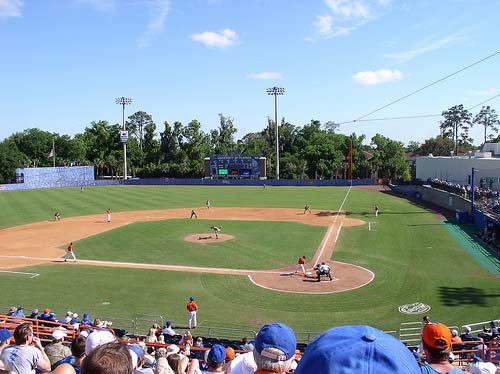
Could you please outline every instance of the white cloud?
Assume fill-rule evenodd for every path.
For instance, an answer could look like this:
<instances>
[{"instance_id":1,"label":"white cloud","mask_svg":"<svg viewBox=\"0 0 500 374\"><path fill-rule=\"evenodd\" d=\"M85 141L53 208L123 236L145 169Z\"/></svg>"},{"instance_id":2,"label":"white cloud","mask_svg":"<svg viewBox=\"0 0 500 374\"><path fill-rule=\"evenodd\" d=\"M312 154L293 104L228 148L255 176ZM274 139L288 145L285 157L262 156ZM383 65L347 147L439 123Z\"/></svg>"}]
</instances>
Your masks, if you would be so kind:
<instances>
[{"instance_id":1,"label":"white cloud","mask_svg":"<svg viewBox=\"0 0 500 374\"><path fill-rule=\"evenodd\" d=\"M235 44L239 41L239 37L237 33L230 29L225 29L220 32L215 32L207 31L202 33L198 33L191 35L191 39L195 41L201 42L207 46L212 47L224 48Z\"/></svg>"},{"instance_id":2,"label":"white cloud","mask_svg":"<svg viewBox=\"0 0 500 374\"><path fill-rule=\"evenodd\" d=\"M282 79L282 75L279 73L267 72L263 72L261 73L253 73L247 74L247 77L253 80L261 80L278 79Z\"/></svg>"},{"instance_id":3,"label":"white cloud","mask_svg":"<svg viewBox=\"0 0 500 374\"><path fill-rule=\"evenodd\" d=\"M410 50L396 53L386 54L385 53L384 57L389 58L395 60L399 62L405 62L409 61L422 54L428 53L434 51L456 44L464 40L464 37L460 34L452 34L437 41L423 45L423 46Z\"/></svg>"},{"instance_id":4,"label":"white cloud","mask_svg":"<svg viewBox=\"0 0 500 374\"><path fill-rule=\"evenodd\" d=\"M138 47L148 47L152 44L152 39L159 33L163 32L165 23L170 9L170 0L151 0L146 3L149 8L150 8L151 18L144 33L139 37L138 42Z\"/></svg>"},{"instance_id":5,"label":"white cloud","mask_svg":"<svg viewBox=\"0 0 500 374\"><path fill-rule=\"evenodd\" d=\"M15 17L21 17L22 13L21 11L23 6L23 2L20 0L0 0L0 18Z\"/></svg>"},{"instance_id":6,"label":"white cloud","mask_svg":"<svg viewBox=\"0 0 500 374\"><path fill-rule=\"evenodd\" d=\"M317 18L313 25L314 25L317 31L320 35L326 35L330 34L332 29L333 23L333 18L331 15L327 14L328 15L321 16L317 16Z\"/></svg>"},{"instance_id":7,"label":"white cloud","mask_svg":"<svg viewBox=\"0 0 500 374\"><path fill-rule=\"evenodd\" d=\"M374 85L388 82L401 79L403 78L403 74L398 70L381 69L376 71L367 71L359 72L352 77L353 80L361 84L368 85Z\"/></svg>"},{"instance_id":8,"label":"white cloud","mask_svg":"<svg viewBox=\"0 0 500 374\"><path fill-rule=\"evenodd\" d=\"M334 14L343 18L348 19L363 19L370 18L372 10L370 6L367 2L359 0L325 0L325 4L329 7Z\"/></svg>"},{"instance_id":9,"label":"white cloud","mask_svg":"<svg viewBox=\"0 0 500 374\"><path fill-rule=\"evenodd\" d=\"M381 16L385 10L390 4L392 0L323 0L329 11L330 12L324 15L317 16L315 21L313 21L313 27L317 35L321 38L330 38L343 35L347 35L368 22L373 20Z\"/></svg>"},{"instance_id":10,"label":"white cloud","mask_svg":"<svg viewBox=\"0 0 500 374\"><path fill-rule=\"evenodd\" d=\"M488 89L481 91L475 91L471 92L475 95L480 96L492 96L498 93L499 91L498 89L494 88L488 88Z\"/></svg>"}]
</instances>

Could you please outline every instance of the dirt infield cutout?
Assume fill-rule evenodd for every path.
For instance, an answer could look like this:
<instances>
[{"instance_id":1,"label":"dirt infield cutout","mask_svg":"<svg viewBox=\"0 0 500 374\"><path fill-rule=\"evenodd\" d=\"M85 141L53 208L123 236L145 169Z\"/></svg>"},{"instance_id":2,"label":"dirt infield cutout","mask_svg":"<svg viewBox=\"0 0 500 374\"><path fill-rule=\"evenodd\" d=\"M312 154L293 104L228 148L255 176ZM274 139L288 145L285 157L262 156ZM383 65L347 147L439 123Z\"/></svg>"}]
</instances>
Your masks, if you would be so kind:
<instances>
[{"instance_id":1,"label":"dirt infield cutout","mask_svg":"<svg viewBox=\"0 0 500 374\"><path fill-rule=\"evenodd\" d=\"M358 219L346 218L345 213L325 210L304 214L302 209L268 208L223 208L213 207L209 209L201 207L197 209L198 219L277 221L297 222L305 224L329 227L311 262L306 264L307 276L294 274L295 264L279 269L257 271L253 270L208 268L154 264L127 263L91 260L80 260L76 263L65 263L61 260L65 253L64 249L68 242L99 234L135 222L164 220L175 218L189 218L190 210L186 209L155 210L114 213L112 222L107 223L105 214L65 218L60 221L44 221L0 230L0 269L10 269L53 262L66 266L90 265L167 270L172 271L216 273L221 274L246 275L254 285L275 291L318 294L341 292L358 288L370 283L374 278L374 274L367 269L347 263L324 260L331 258L338 237L342 227L362 225L367 223ZM214 233L191 234L186 239L195 243L206 244L236 239L228 233L219 233L219 239L215 239ZM335 281L324 280L317 282L312 267L319 261L326 261L331 267ZM27 231L37 235L25 235Z\"/></svg>"}]
</instances>

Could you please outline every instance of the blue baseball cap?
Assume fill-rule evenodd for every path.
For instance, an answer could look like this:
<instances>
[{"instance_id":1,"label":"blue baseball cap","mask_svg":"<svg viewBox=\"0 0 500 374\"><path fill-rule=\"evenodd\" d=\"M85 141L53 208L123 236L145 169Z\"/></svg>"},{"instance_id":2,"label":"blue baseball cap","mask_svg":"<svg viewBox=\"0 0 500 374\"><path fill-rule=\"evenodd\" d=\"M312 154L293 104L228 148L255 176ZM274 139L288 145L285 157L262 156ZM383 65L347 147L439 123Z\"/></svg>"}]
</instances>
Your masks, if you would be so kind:
<instances>
[{"instance_id":1,"label":"blue baseball cap","mask_svg":"<svg viewBox=\"0 0 500 374\"><path fill-rule=\"evenodd\" d=\"M208 354L208 359L212 360L215 363L220 363L225 362L226 356L226 351L225 347L219 344L214 344L211 348Z\"/></svg>"},{"instance_id":2,"label":"blue baseball cap","mask_svg":"<svg viewBox=\"0 0 500 374\"><path fill-rule=\"evenodd\" d=\"M396 374L402 373L409 374L419 374L421 371L412 353L401 341L375 328L368 326L343 326L330 329L317 337L309 344L304 353L295 372L297 374L319 373L332 374L369 374L373 373Z\"/></svg>"},{"instance_id":3,"label":"blue baseball cap","mask_svg":"<svg viewBox=\"0 0 500 374\"><path fill-rule=\"evenodd\" d=\"M263 356L269 358L279 361L285 361L291 358L295 355L296 345L296 339L294 331L290 327L283 323L265 324L257 335L255 341L254 349ZM265 348L275 348L282 351L284 355L278 355L265 351Z\"/></svg>"},{"instance_id":4,"label":"blue baseball cap","mask_svg":"<svg viewBox=\"0 0 500 374\"><path fill-rule=\"evenodd\" d=\"M190 301L194 301L195 299L192 295L189 299Z\"/></svg>"},{"instance_id":5,"label":"blue baseball cap","mask_svg":"<svg viewBox=\"0 0 500 374\"><path fill-rule=\"evenodd\" d=\"M4 328L3 328L1 329L0 330L0 342L3 342L9 339L13 336L13 333L8 330Z\"/></svg>"}]
</instances>

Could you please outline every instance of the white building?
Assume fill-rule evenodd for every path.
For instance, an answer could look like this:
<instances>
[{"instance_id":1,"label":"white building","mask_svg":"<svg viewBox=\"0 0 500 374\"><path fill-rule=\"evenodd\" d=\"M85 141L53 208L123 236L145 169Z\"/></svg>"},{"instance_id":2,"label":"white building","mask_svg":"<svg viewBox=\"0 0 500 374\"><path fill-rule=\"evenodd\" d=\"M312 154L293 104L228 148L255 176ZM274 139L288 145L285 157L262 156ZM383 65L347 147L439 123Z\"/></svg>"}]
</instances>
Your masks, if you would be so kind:
<instances>
[{"instance_id":1,"label":"white building","mask_svg":"<svg viewBox=\"0 0 500 374\"><path fill-rule=\"evenodd\" d=\"M435 157L431 155L416 158L416 178L425 181L429 179L437 179L459 184L464 185L471 184L472 167L475 169L475 185L479 186L481 184L485 187L490 187L499 191L500 187L499 179L500 177L500 143L486 143L483 147L482 152L478 152L465 156L457 156L453 157L439 156Z\"/></svg>"}]
</instances>

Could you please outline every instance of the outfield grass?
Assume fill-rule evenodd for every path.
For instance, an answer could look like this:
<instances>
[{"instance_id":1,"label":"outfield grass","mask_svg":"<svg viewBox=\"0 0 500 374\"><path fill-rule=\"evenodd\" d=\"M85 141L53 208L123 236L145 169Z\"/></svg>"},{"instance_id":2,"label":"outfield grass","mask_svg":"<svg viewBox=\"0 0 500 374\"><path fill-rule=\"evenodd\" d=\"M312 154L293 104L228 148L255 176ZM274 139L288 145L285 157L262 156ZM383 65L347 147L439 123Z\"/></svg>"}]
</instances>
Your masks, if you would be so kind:
<instances>
[{"instance_id":1,"label":"outfield grass","mask_svg":"<svg viewBox=\"0 0 500 374\"><path fill-rule=\"evenodd\" d=\"M433 213L413 205L405 200L378 192L353 187L344 207L350 217L375 222L375 231L368 231L367 225L342 229L333 258L368 268L376 274L375 280L367 286L353 291L327 295L309 295L274 292L256 287L244 276L170 272L154 270L49 265L37 266L17 270L40 273L39 277L30 279L22 275L0 273L2 305L21 305L27 308L48 306L55 310L89 311L93 316L112 316L131 319L136 314L162 315L176 323L186 323L185 301L191 295L195 295L200 306L199 319L204 325L258 329L264 322L283 321L299 331L320 331L332 326L347 324L369 324L387 330L398 329L399 323L420 320L421 316L400 314L397 306L420 301L430 305L432 318L451 325L496 319L500 305L499 280L476 264ZM326 229L294 223L270 222L222 222L223 227L238 233L235 240L216 244L203 251L199 246L183 242L181 238L195 228L206 232L207 220L170 220L133 224L78 242L78 255L84 258L140 262L150 262L251 269L272 268L288 264L306 249L312 254ZM52 218L53 212L59 209L64 217L102 213L110 206L115 212L134 210L180 208L201 207L209 198L214 206L237 206L302 208L307 202L315 209L338 209L348 188L310 187L270 187L265 190L257 187L116 187L87 188L82 194L79 189L59 189L0 193L0 204L4 213L0 218L0 228ZM373 205L379 205L382 214L375 220Z\"/></svg>"}]
</instances>

